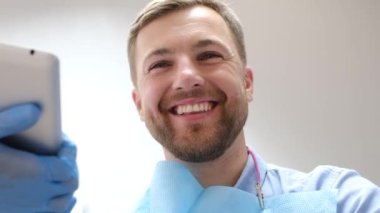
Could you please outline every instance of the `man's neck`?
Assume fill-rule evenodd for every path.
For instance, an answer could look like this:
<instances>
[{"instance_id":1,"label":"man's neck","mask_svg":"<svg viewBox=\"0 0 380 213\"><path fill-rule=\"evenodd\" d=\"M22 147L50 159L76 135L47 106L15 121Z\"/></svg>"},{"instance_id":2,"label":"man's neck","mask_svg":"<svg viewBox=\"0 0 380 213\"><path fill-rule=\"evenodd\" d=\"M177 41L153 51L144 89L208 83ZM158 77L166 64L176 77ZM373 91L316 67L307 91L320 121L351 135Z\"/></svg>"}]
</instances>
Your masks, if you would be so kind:
<instances>
[{"instance_id":1,"label":"man's neck","mask_svg":"<svg viewBox=\"0 0 380 213\"><path fill-rule=\"evenodd\" d=\"M235 185L241 174L246 164L247 158L247 150L246 146L243 131L237 137L233 144L227 149L223 155L216 159L212 161L200 163L191 163L179 160L166 150L164 150L166 160L173 160L181 163L188 167L192 173L204 187L215 185L231 186Z\"/></svg>"}]
</instances>

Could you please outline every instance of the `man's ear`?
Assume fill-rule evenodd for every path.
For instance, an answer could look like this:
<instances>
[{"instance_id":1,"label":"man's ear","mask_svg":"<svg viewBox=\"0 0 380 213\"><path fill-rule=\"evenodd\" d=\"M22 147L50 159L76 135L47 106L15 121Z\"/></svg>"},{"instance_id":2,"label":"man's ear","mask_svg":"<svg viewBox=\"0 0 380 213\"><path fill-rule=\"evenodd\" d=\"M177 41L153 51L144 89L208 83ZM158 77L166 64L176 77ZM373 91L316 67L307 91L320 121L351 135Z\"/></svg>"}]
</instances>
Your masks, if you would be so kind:
<instances>
[{"instance_id":1,"label":"man's ear","mask_svg":"<svg viewBox=\"0 0 380 213\"><path fill-rule=\"evenodd\" d=\"M138 89L133 89L132 93L132 97L136 108L140 116L140 120L143 121L144 121L144 115L142 107L141 100L140 96L137 90Z\"/></svg>"},{"instance_id":2,"label":"man's ear","mask_svg":"<svg viewBox=\"0 0 380 213\"><path fill-rule=\"evenodd\" d=\"M253 70L251 68L247 67L245 70L245 87L247 98L249 102L253 101L253 95L254 77Z\"/></svg>"}]
</instances>

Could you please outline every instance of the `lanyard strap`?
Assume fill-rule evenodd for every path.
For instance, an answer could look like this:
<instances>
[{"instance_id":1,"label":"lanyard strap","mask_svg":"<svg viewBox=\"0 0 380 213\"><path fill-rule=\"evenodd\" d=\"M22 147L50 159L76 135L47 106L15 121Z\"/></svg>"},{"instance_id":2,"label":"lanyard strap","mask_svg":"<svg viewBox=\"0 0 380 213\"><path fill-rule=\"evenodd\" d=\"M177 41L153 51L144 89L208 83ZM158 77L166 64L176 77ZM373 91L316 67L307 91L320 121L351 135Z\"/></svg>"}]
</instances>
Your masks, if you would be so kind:
<instances>
[{"instance_id":1,"label":"lanyard strap","mask_svg":"<svg viewBox=\"0 0 380 213\"><path fill-rule=\"evenodd\" d=\"M263 209L265 208L264 197L263 193L262 192L262 186L260 172L256 157L252 151L248 148L247 149L248 155L250 155L252 157L254 165L255 172L256 178L256 191L259 203L261 208Z\"/></svg>"}]
</instances>

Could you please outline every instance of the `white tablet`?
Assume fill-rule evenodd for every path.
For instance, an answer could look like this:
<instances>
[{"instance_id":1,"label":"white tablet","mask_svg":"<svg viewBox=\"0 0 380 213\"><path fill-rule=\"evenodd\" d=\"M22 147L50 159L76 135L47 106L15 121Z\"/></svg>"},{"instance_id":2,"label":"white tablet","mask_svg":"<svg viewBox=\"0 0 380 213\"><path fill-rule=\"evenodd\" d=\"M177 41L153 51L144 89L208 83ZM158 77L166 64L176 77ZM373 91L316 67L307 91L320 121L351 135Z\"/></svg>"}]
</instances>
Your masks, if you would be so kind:
<instances>
[{"instance_id":1,"label":"white tablet","mask_svg":"<svg viewBox=\"0 0 380 213\"><path fill-rule=\"evenodd\" d=\"M40 154L55 154L61 144L60 95L59 72L59 61L54 55L36 50L6 45L0 43L0 109L16 104L32 102L38 103L42 109L40 120L31 128L17 135L2 139L2 141L12 146L34 152Z\"/></svg>"}]
</instances>

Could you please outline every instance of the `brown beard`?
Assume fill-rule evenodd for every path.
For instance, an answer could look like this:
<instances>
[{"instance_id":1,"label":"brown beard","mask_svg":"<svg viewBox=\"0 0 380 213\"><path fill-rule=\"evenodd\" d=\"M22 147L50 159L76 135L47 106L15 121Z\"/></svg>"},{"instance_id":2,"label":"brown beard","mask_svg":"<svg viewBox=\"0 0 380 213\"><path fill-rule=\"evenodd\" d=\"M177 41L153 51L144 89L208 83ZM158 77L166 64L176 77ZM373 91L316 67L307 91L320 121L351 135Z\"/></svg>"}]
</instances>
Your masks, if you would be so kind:
<instances>
[{"instance_id":1,"label":"brown beard","mask_svg":"<svg viewBox=\"0 0 380 213\"><path fill-rule=\"evenodd\" d=\"M185 134L181 135L176 134L175 125L171 123L164 107L160 107L161 110L160 117L153 117L150 113L146 118L146 125L152 135L157 141L177 158L183 161L192 162L205 162L214 160L221 156L233 143L238 135L242 130L247 119L248 113L248 102L244 96L234 97L227 106L226 97L222 92L216 92L212 97L217 97L219 101L217 107L219 107L221 111L221 118L212 126L201 123L193 124L188 126ZM205 97L204 91L196 90L195 92L178 94L170 98L178 99L190 97ZM162 105L166 106L164 100Z\"/></svg>"}]
</instances>

